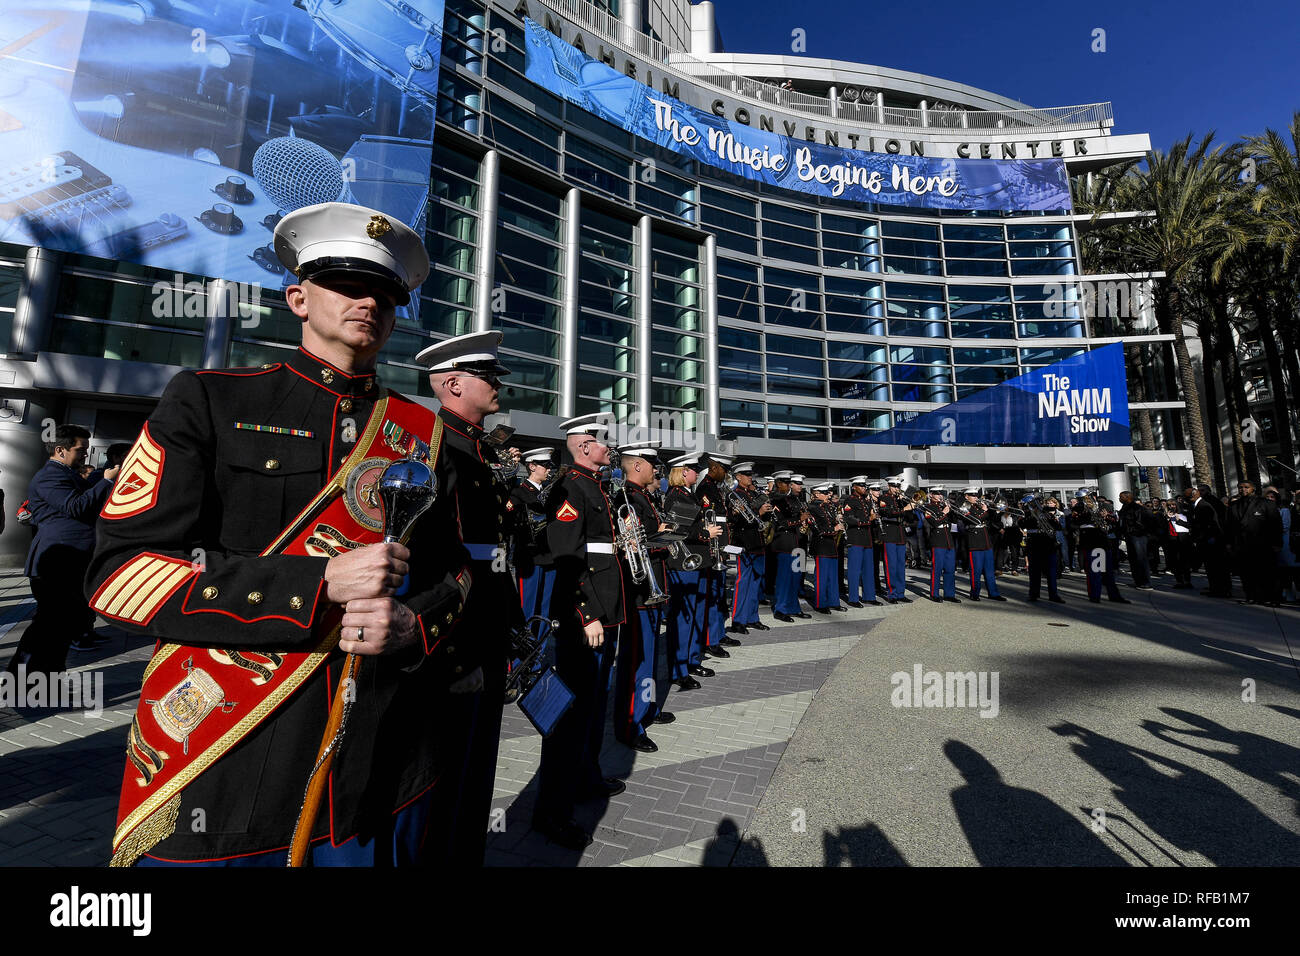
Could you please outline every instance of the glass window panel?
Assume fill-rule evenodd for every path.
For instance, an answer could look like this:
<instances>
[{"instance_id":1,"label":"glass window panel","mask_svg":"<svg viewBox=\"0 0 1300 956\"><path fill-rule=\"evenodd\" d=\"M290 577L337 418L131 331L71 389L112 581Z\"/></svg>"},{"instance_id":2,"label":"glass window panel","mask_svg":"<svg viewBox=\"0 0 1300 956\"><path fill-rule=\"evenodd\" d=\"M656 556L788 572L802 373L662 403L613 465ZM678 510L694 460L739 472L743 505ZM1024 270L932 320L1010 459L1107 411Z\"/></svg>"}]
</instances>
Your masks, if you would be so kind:
<instances>
[{"instance_id":1,"label":"glass window panel","mask_svg":"<svg viewBox=\"0 0 1300 956\"><path fill-rule=\"evenodd\" d=\"M787 405L769 403L767 407L768 421L774 423L781 423L811 425L820 425L825 423L825 409L818 407Z\"/></svg>"},{"instance_id":2,"label":"glass window panel","mask_svg":"<svg viewBox=\"0 0 1300 956\"><path fill-rule=\"evenodd\" d=\"M782 336L769 333L766 337L766 351L771 352L776 352L821 358L822 353L822 340L801 337L787 336Z\"/></svg>"},{"instance_id":3,"label":"glass window panel","mask_svg":"<svg viewBox=\"0 0 1300 956\"><path fill-rule=\"evenodd\" d=\"M843 333L873 335L884 335L886 326L882 318L873 316L852 316L828 312L825 316L825 324L827 331Z\"/></svg>"},{"instance_id":4,"label":"glass window panel","mask_svg":"<svg viewBox=\"0 0 1300 956\"><path fill-rule=\"evenodd\" d=\"M1017 348L991 348L957 347L953 349L953 363L967 365L994 365L1015 366L1017 362Z\"/></svg>"},{"instance_id":5,"label":"glass window panel","mask_svg":"<svg viewBox=\"0 0 1300 956\"><path fill-rule=\"evenodd\" d=\"M875 236L879 234L879 224L877 220L865 220L823 213L822 218L822 230L832 230L843 233L864 236Z\"/></svg>"},{"instance_id":6,"label":"glass window panel","mask_svg":"<svg viewBox=\"0 0 1300 956\"><path fill-rule=\"evenodd\" d=\"M754 371L742 371L722 367L719 371L719 387L723 388L757 392L762 393L764 390L761 376Z\"/></svg>"},{"instance_id":7,"label":"glass window panel","mask_svg":"<svg viewBox=\"0 0 1300 956\"><path fill-rule=\"evenodd\" d=\"M906 222L899 222L886 220L881 223L882 235L887 237L910 238L928 240L939 240L939 227L934 225Z\"/></svg>"},{"instance_id":8,"label":"glass window panel","mask_svg":"<svg viewBox=\"0 0 1300 956\"><path fill-rule=\"evenodd\" d=\"M941 302L945 301L944 286L936 284L920 284L897 282L887 282L886 291L889 298L898 298L915 299L924 301Z\"/></svg>"},{"instance_id":9,"label":"glass window panel","mask_svg":"<svg viewBox=\"0 0 1300 956\"><path fill-rule=\"evenodd\" d=\"M950 314L953 319L973 320L980 319L995 321L1010 321L1012 317L1012 306L1008 304L952 304L949 308Z\"/></svg>"},{"instance_id":10,"label":"glass window panel","mask_svg":"<svg viewBox=\"0 0 1300 956\"><path fill-rule=\"evenodd\" d=\"M999 224L962 224L948 223L943 226L943 232L945 240L982 241L1000 242L1004 239L1003 227Z\"/></svg>"},{"instance_id":11,"label":"glass window panel","mask_svg":"<svg viewBox=\"0 0 1300 956\"><path fill-rule=\"evenodd\" d=\"M944 254L949 257L996 259L1006 258L1008 248L1002 243L977 243L948 241L944 245Z\"/></svg>"},{"instance_id":12,"label":"glass window panel","mask_svg":"<svg viewBox=\"0 0 1300 956\"><path fill-rule=\"evenodd\" d=\"M935 321L941 321L946 317L945 306L929 303L890 300L886 305L886 312L891 317L926 318Z\"/></svg>"},{"instance_id":13,"label":"glass window panel","mask_svg":"<svg viewBox=\"0 0 1300 956\"><path fill-rule=\"evenodd\" d=\"M704 186L702 190L702 199L704 203L718 207L753 218L756 216L756 202L735 194Z\"/></svg>"},{"instance_id":14,"label":"glass window panel","mask_svg":"<svg viewBox=\"0 0 1300 956\"><path fill-rule=\"evenodd\" d=\"M757 371L761 369L761 362L758 353L719 347L718 352L719 361L721 365L736 368Z\"/></svg>"},{"instance_id":15,"label":"glass window panel","mask_svg":"<svg viewBox=\"0 0 1300 956\"><path fill-rule=\"evenodd\" d=\"M1022 242L1020 243L1011 243L1009 247L1011 258L1053 258L1070 257L1074 255L1072 242Z\"/></svg>"},{"instance_id":16,"label":"glass window panel","mask_svg":"<svg viewBox=\"0 0 1300 956\"><path fill-rule=\"evenodd\" d=\"M580 337L577 347L578 360L580 364L597 366L621 372L635 372L636 354L635 349L606 342L597 342Z\"/></svg>"},{"instance_id":17,"label":"glass window panel","mask_svg":"<svg viewBox=\"0 0 1300 956\"><path fill-rule=\"evenodd\" d=\"M663 408L674 409L701 409L703 405L703 393L700 389L690 386L658 382L651 382L651 400L653 405Z\"/></svg>"},{"instance_id":18,"label":"glass window panel","mask_svg":"<svg viewBox=\"0 0 1300 956\"><path fill-rule=\"evenodd\" d=\"M765 221L763 225L763 240L775 240L787 243L817 245L817 234L815 230L804 229L775 222Z\"/></svg>"},{"instance_id":19,"label":"glass window panel","mask_svg":"<svg viewBox=\"0 0 1300 956\"><path fill-rule=\"evenodd\" d=\"M1022 323L1018 324L1019 334L1023 338L1040 337L1061 337L1082 338L1085 334L1084 323L1080 321L1041 321L1040 322Z\"/></svg>"},{"instance_id":20,"label":"glass window panel","mask_svg":"<svg viewBox=\"0 0 1300 956\"><path fill-rule=\"evenodd\" d=\"M1007 235L1010 240L1049 239L1071 239L1069 223L1036 223L1034 224L1007 224Z\"/></svg>"},{"instance_id":21,"label":"glass window panel","mask_svg":"<svg viewBox=\"0 0 1300 956\"><path fill-rule=\"evenodd\" d=\"M884 257L885 273L937 276L943 276L942 262L936 260Z\"/></svg>"},{"instance_id":22,"label":"glass window panel","mask_svg":"<svg viewBox=\"0 0 1300 956\"><path fill-rule=\"evenodd\" d=\"M797 378L768 374L766 379L768 391L790 394L796 394L817 397L825 397L825 382L820 379L811 379Z\"/></svg>"},{"instance_id":23,"label":"glass window panel","mask_svg":"<svg viewBox=\"0 0 1300 956\"><path fill-rule=\"evenodd\" d=\"M763 243L763 253L765 257L804 264L815 265L819 264L818 250L815 244L810 246L797 246L765 239Z\"/></svg>"},{"instance_id":24,"label":"glass window panel","mask_svg":"<svg viewBox=\"0 0 1300 956\"><path fill-rule=\"evenodd\" d=\"M888 324L888 334L892 336L905 336L939 338L947 336L947 323L942 321L920 321L912 319L891 319Z\"/></svg>"},{"instance_id":25,"label":"glass window panel","mask_svg":"<svg viewBox=\"0 0 1300 956\"><path fill-rule=\"evenodd\" d=\"M501 348L502 363L512 370L508 380L510 385L534 387L555 391L558 387L558 365L540 361L534 358L511 352Z\"/></svg>"},{"instance_id":26,"label":"glass window panel","mask_svg":"<svg viewBox=\"0 0 1300 956\"><path fill-rule=\"evenodd\" d=\"M1009 273L1006 262L1002 260L977 260L947 259L946 264L948 275L953 276L1005 276Z\"/></svg>"},{"instance_id":27,"label":"glass window panel","mask_svg":"<svg viewBox=\"0 0 1300 956\"><path fill-rule=\"evenodd\" d=\"M884 346L868 343L848 342L832 340L827 340L826 345L829 358L861 362L882 363L889 361L887 350Z\"/></svg>"},{"instance_id":28,"label":"glass window panel","mask_svg":"<svg viewBox=\"0 0 1300 956\"><path fill-rule=\"evenodd\" d=\"M824 363L818 359L798 358L769 352L766 357L766 368L769 373L776 373L824 377L825 373Z\"/></svg>"},{"instance_id":29,"label":"glass window panel","mask_svg":"<svg viewBox=\"0 0 1300 956\"><path fill-rule=\"evenodd\" d=\"M1010 366L955 366L954 373L956 381L961 384L994 385L1017 376L1020 370L1014 364Z\"/></svg>"},{"instance_id":30,"label":"glass window panel","mask_svg":"<svg viewBox=\"0 0 1300 956\"><path fill-rule=\"evenodd\" d=\"M558 394L530 389L520 388L507 384L503 384L503 391L502 405L513 411L528 412L547 415L556 415L558 408Z\"/></svg>"},{"instance_id":31,"label":"glass window panel","mask_svg":"<svg viewBox=\"0 0 1300 956\"><path fill-rule=\"evenodd\" d=\"M559 336L554 332L524 325L510 319L500 318L495 324L504 334L503 342L512 349L529 354L553 358L559 358Z\"/></svg>"},{"instance_id":32,"label":"glass window panel","mask_svg":"<svg viewBox=\"0 0 1300 956\"><path fill-rule=\"evenodd\" d=\"M757 239L740 236L736 234L724 231L719 231L715 234L719 247L744 254L757 255L758 247Z\"/></svg>"},{"instance_id":33,"label":"glass window panel","mask_svg":"<svg viewBox=\"0 0 1300 956\"><path fill-rule=\"evenodd\" d=\"M868 401L876 401L885 402L889 400L890 386L887 382L877 382L866 380L853 380L831 379L829 383L829 389L830 397L845 400ZM832 416L842 410L832 409Z\"/></svg>"},{"instance_id":34,"label":"glass window panel","mask_svg":"<svg viewBox=\"0 0 1300 956\"><path fill-rule=\"evenodd\" d=\"M765 406L762 402L745 401L725 398L720 400L720 409L723 416L729 418L752 422L763 422Z\"/></svg>"},{"instance_id":35,"label":"glass window panel","mask_svg":"<svg viewBox=\"0 0 1300 956\"><path fill-rule=\"evenodd\" d=\"M557 213L553 214L543 212L526 204L522 201L502 194L500 198L498 219L499 223L506 223L541 237L557 242L562 241L562 223Z\"/></svg>"},{"instance_id":36,"label":"glass window panel","mask_svg":"<svg viewBox=\"0 0 1300 956\"><path fill-rule=\"evenodd\" d=\"M700 336L686 335L673 331L666 331L654 329L651 334L652 347L653 351L676 356L701 356L704 351L704 340Z\"/></svg>"},{"instance_id":37,"label":"glass window panel","mask_svg":"<svg viewBox=\"0 0 1300 956\"><path fill-rule=\"evenodd\" d=\"M764 272L764 283L768 286L781 286L786 289L800 289L810 292L816 292L819 288L818 276L814 275L770 267L765 267ZM769 296L767 301L772 301L777 297Z\"/></svg>"},{"instance_id":38,"label":"glass window panel","mask_svg":"<svg viewBox=\"0 0 1300 956\"><path fill-rule=\"evenodd\" d=\"M109 325L102 323L56 318L52 324L48 351L94 356L111 359L154 363L194 368L202 364L203 336L167 331L154 327Z\"/></svg>"},{"instance_id":39,"label":"glass window panel","mask_svg":"<svg viewBox=\"0 0 1300 956\"><path fill-rule=\"evenodd\" d=\"M1020 349L1020 360L1023 365L1038 365L1055 363L1066 359L1084 354L1086 349L1071 347Z\"/></svg>"},{"instance_id":40,"label":"glass window panel","mask_svg":"<svg viewBox=\"0 0 1300 956\"><path fill-rule=\"evenodd\" d=\"M497 284L502 285L508 284L526 292L553 298L560 298L560 277L554 273L525 263L521 261L498 254L495 275Z\"/></svg>"},{"instance_id":41,"label":"glass window panel","mask_svg":"<svg viewBox=\"0 0 1300 956\"><path fill-rule=\"evenodd\" d=\"M571 156L565 158L565 174L597 188L626 200L630 197L631 186L628 181L613 173L607 168L593 165L583 160Z\"/></svg>"},{"instance_id":42,"label":"glass window panel","mask_svg":"<svg viewBox=\"0 0 1300 956\"><path fill-rule=\"evenodd\" d=\"M1012 287L1013 295L1016 302L1055 300L1056 301L1074 301L1079 298L1077 284L1072 283L1050 283L1045 285L1035 284L1017 284Z\"/></svg>"},{"instance_id":43,"label":"glass window panel","mask_svg":"<svg viewBox=\"0 0 1300 956\"><path fill-rule=\"evenodd\" d=\"M945 365L950 362L950 354L947 348L915 346L893 346L891 350L891 362L918 363Z\"/></svg>"},{"instance_id":44,"label":"glass window panel","mask_svg":"<svg viewBox=\"0 0 1300 956\"><path fill-rule=\"evenodd\" d=\"M1011 323L978 321L953 321L950 325L952 338L1014 338L1013 329Z\"/></svg>"},{"instance_id":45,"label":"glass window panel","mask_svg":"<svg viewBox=\"0 0 1300 956\"><path fill-rule=\"evenodd\" d=\"M1073 259L1053 260L1034 260L1012 260L1011 265L1011 275L1016 276L1041 275L1075 275L1075 264Z\"/></svg>"},{"instance_id":46,"label":"glass window panel","mask_svg":"<svg viewBox=\"0 0 1300 956\"><path fill-rule=\"evenodd\" d=\"M758 333L726 326L721 326L718 331L719 344L724 346L755 351L760 351L762 347L760 336Z\"/></svg>"},{"instance_id":47,"label":"glass window panel","mask_svg":"<svg viewBox=\"0 0 1300 956\"><path fill-rule=\"evenodd\" d=\"M952 387L947 385L929 385L913 383L909 384L903 383L892 386L893 400L897 402L921 402L946 403L954 400Z\"/></svg>"},{"instance_id":48,"label":"glass window panel","mask_svg":"<svg viewBox=\"0 0 1300 956\"><path fill-rule=\"evenodd\" d=\"M471 311L457 306L435 301L421 297L420 324L423 329L449 337L468 333L473 330L473 316Z\"/></svg>"},{"instance_id":49,"label":"glass window panel","mask_svg":"<svg viewBox=\"0 0 1300 956\"><path fill-rule=\"evenodd\" d=\"M580 336L589 337L619 344L635 345L635 327L630 323L587 313L579 315L578 328Z\"/></svg>"},{"instance_id":50,"label":"glass window panel","mask_svg":"<svg viewBox=\"0 0 1300 956\"><path fill-rule=\"evenodd\" d=\"M879 240L873 237L853 236L846 236L834 233L825 233L823 243L827 250L841 250L856 253L875 255L880 253L881 245Z\"/></svg>"},{"instance_id":51,"label":"glass window panel","mask_svg":"<svg viewBox=\"0 0 1300 956\"><path fill-rule=\"evenodd\" d=\"M948 297L951 302L996 303L1005 303L1011 301L1010 288L1004 285L955 285L948 285Z\"/></svg>"},{"instance_id":52,"label":"glass window panel","mask_svg":"<svg viewBox=\"0 0 1300 956\"><path fill-rule=\"evenodd\" d=\"M718 299L719 317L737 319L756 323L760 322L761 316L759 305L752 303L739 303L734 300L726 299Z\"/></svg>"},{"instance_id":53,"label":"glass window panel","mask_svg":"<svg viewBox=\"0 0 1300 956\"><path fill-rule=\"evenodd\" d=\"M942 254L938 243L899 239L885 239L883 244L885 254L899 256L926 257L938 257Z\"/></svg>"},{"instance_id":54,"label":"glass window panel","mask_svg":"<svg viewBox=\"0 0 1300 956\"><path fill-rule=\"evenodd\" d=\"M822 316L817 312L806 310L799 311L772 305L768 305L765 310L765 320L767 324L800 329L823 329Z\"/></svg>"},{"instance_id":55,"label":"glass window panel","mask_svg":"<svg viewBox=\"0 0 1300 956\"><path fill-rule=\"evenodd\" d=\"M1083 308L1080 302L1072 301L1058 301L1039 303L1018 303L1015 308L1017 319L1044 319L1049 320L1072 319L1083 319Z\"/></svg>"},{"instance_id":56,"label":"glass window panel","mask_svg":"<svg viewBox=\"0 0 1300 956\"><path fill-rule=\"evenodd\" d=\"M762 209L762 215L765 223L770 222L804 227L810 229L815 229L817 224L816 215L817 214L769 202L764 202Z\"/></svg>"}]
</instances>

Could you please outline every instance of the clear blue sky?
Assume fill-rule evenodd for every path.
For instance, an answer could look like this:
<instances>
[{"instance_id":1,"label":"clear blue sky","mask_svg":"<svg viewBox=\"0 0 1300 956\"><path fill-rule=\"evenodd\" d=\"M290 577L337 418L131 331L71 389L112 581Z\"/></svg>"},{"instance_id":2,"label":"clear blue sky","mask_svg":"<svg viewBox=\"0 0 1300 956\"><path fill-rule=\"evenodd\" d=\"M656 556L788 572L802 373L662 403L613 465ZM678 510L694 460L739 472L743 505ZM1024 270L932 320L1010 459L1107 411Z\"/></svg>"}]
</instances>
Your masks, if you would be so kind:
<instances>
[{"instance_id":1,"label":"clear blue sky","mask_svg":"<svg viewBox=\"0 0 1300 956\"><path fill-rule=\"evenodd\" d=\"M1053 0L878 2L871 0L713 0L724 44L729 52L791 53L792 30L806 30L807 55L873 64L947 78L1041 107L1112 101L1116 134L1147 132L1154 148L1164 149L1191 131L1198 137L1213 129L1221 142L1287 125L1300 105L1300 3L1290 0L1260 3L1249 0L1125 0L1061 4ZM1093 29L1105 29L1106 53L1091 52Z\"/></svg>"}]
</instances>

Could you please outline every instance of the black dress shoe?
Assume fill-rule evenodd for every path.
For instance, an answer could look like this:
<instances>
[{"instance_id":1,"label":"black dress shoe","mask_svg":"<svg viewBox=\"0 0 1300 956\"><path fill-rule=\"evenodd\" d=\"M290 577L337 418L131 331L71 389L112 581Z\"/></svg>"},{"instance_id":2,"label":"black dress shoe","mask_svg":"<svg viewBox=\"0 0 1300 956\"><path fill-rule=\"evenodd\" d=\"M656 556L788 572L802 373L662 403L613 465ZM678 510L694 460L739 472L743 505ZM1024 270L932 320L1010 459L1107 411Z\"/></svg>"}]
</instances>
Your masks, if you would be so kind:
<instances>
[{"instance_id":1,"label":"black dress shoe","mask_svg":"<svg viewBox=\"0 0 1300 956\"><path fill-rule=\"evenodd\" d=\"M710 668L699 665L692 665L689 669L690 674L697 677L710 677L715 676L715 672Z\"/></svg>"},{"instance_id":2,"label":"black dress shoe","mask_svg":"<svg viewBox=\"0 0 1300 956\"><path fill-rule=\"evenodd\" d=\"M550 841L570 850L581 851L592 843L592 837L585 830L572 820L557 820L550 818L542 818L534 817L533 822L533 830L547 837Z\"/></svg>"},{"instance_id":3,"label":"black dress shoe","mask_svg":"<svg viewBox=\"0 0 1300 956\"><path fill-rule=\"evenodd\" d=\"M863 602L857 601L851 601L846 603L850 607L856 608L860 608L864 607Z\"/></svg>"},{"instance_id":4,"label":"black dress shoe","mask_svg":"<svg viewBox=\"0 0 1300 956\"><path fill-rule=\"evenodd\" d=\"M950 603L955 603L960 604L961 600L954 596L949 596L944 598L944 600Z\"/></svg>"},{"instance_id":5,"label":"black dress shoe","mask_svg":"<svg viewBox=\"0 0 1300 956\"><path fill-rule=\"evenodd\" d=\"M811 614L802 611L796 613L795 616L801 619L811 619Z\"/></svg>"},{"instance_id":6,"label":"black dress shoe","mask_svg":"<svg viewBox=\"0 0 1300 956\"><path fill-rule=\"evenodd\" d=\"M885 603L889 605L893 605L897 603L897 599L890 597L885 597Z\"/></svg>"},{"instance_id":7,"label":"black dress shoe","mask_svg":"<svg viewBox=\"0 0 1300 956\"><path fill-rule=\"evenodd\" d=\"M773 617L777 620L786 623L793 623L794 619L792 616L781 613L776 613Z\"/></svg>"},{"instance_id":8,"label":"black dress shoe","mask_svg":"<svg viewBox=\"0 0 1300 956\"><path fill-rule=\"evenodd\" d=\"M686 691L700 688L702 685L691 676L686 676L675 681L679 690Z\"/></svg>"},{"instance_id":9,"label":"black dress shoe","mask_svg":"<svg viewBox=\"0 0 1300 956\"><path fill-rule=\"evenodd\" d=\"M897 599L897 602L906 604L912 602L911 598L904 596Z\"/></svg>"},{"instance_id":10,"label":"black dress shoe","mask_svg":"<svg viewBox=\"0 0 1300 956\"><path fill-rule=\"evenodd\" d=\"M759 631L767 631L771 629L769 626L760 622L755 622L747 625L748 628Z\"/></svg>"},{"instance_id":11,"label":"black dress shoe","mask_svg":"<svg viewBox=\"0 0 1300 956\"><path fill-rule=\"evenodd\" d=\"M626 790L626 783L622 780L615 778L604 778L600 784L584 788L578 793L581 800L607 799L622 793Z\"/></svg>"},{"instance_id":12,"label":"black dress shoe","mask_svg":"<svg viewBox=\"0 0 1300 956\"><path fill-rule=\"evenodd\" d=\"M726 629L729 633L744 634L748 634L748 627L743 624L734 623ZM726 638L723 639L725 642Z\"/></svg>"},{"instance_id":13,"label":"black dress shoe","mask_svg":"<svg viewBox=\"0 0 1300 956\"><path fill-rule=\"evenodd\" d=\"M721 647L716 646L706 646L703 650L705 654L712 658L725 659L731 657L730 653Z\"/></svg>"},{"instance_id":14,"label":"black dress shoe","mask_svg":"<svg viewBox=\"0 0 1300 956\"><path fill-rule=\"evenodd\" d=\"M742 642L734 638L728 637L722 637L719 642L720 645L729 646L741 646ZM746 630L744 633L748 633Z\"/></svg>"},{"instance_id":15,"label":"black dress shoe","mask_svg":"<svg viewBox=\"0 0 1300 956\"><path fill-rule=\"evenodd\" d=\"M628 745L633 749L639 752L648 753L657 752L659 748L648 736L643 733L640 737Z\"/></svg>"},{"instance_id":16,"label":"black dress shoe","mask_svg":"<svg viewBox=\"0 0 1300 956\"><path fill-rule=\"evenodd\" d=\"M837 605L829 608L829 610L843 612L847 612L847 607L843 605Z\"/></svg>"},{"instance_id":17,"label":"black dress shoe","mask_svg":"<svg viewBox=\"0 0 1300 956\"><path fill-rule=\"evenodd\" d=\"M771 600L765 598L759 601L760 606L771 606Z\"/></svg>"},{"instance_id":18,"label":"black dress shoe","mask_svg":"<svg viewBox=\"0 0 1300 956\"><path fill-rule=\"evenodd\" d=\"M1133 602L1131 600L1121 597L1117 598L1110 598L1109 600L1114 603L1126 604L1130 604Z\"/></svg>"},{"instance_id":19,"label":"black dress shoe","mask_svg":"<svg viewBox=\"0 0 1300 956\"><path fill-rule=\"evenodd\" d=\"M675 722L676 718L674 713L670 712L661 712L653 718L652 722L658 724L669 724Z\"/></svg>"},{"instance_id":20,"label":"black dress shoe","mask_svg":"<svg viewBox=\"0 0 1300 956\"><path fill-rule=\"evenodd\" d=\"M1003 602L1007 601L1007 597L1000 595L988 595L988 599L996 601Z\"/></svg>"},{"instance_id":21,"label":"black dress shoe","mask_svg":"<svg viewBox=\"0 0 1300 956\"><path fill-rule=\"evenodd\" d=\"M1058 595L1053 595L1049 597L1050 602L1057 603L1063 604L1066 603L1063 598Z\"/></svg>"},{"instance_id":22,"label":"black dress shoe","mask_svg":"<svg viewBox=\"0 0 1300 956\"><path fill-rule=\"evenodd\" d=\"M973 595L969 595L969 600L977 602L981 600L980 596L971 594Z\"/></svg>"},{"instance_id":23,"label":"black dress shoe","mask_svg":"<svg viewBox=\"0 0 1300 956\"><path fill-rule=\"evenodd\" d=\"M813 610L817 613L825 615L829 615L831 608L814 607Z\"/></svg>"},{"instance_id":24,"label":"black dress shoe","mask_svg":"<svg viewBox=\"0 0 1300 956\"><path fill-rule=\"evenodd\" d=\"M878 600L873 600L865 602L866 605L875 606L882 606L882 602Z\"/></svg>"},{"instance_id":25,"label":"black dress shoe","mask_svg":"<svg viewBox=\"0 0 1300 956\"><path fill-rule=\"evenodd\" d=\"M933 603L942 603L943 601L942 597L936 597L938 596L929 598Z\"/></svg>"}]
</instances>

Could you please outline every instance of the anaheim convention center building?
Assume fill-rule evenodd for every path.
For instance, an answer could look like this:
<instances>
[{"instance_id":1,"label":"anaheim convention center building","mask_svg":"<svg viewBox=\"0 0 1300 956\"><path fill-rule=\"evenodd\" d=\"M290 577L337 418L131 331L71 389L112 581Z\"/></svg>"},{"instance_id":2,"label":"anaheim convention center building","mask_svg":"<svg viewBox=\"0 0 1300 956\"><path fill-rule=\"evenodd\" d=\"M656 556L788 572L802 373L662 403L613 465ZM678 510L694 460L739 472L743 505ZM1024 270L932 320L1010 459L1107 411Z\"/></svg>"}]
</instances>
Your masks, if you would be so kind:
<instances>
[{"instance_id":1,"label":"anaheim convention center building","mask_svg":"<svg viewBox=\"0 0 1300 956\"><path fill-rule=\"evenodd\" d=\"M810 56L726 53L712 3L663 0L447 0L425 227L433 268L414 317L401 319L385 353L380 378L408 395L429 396L427 382L410 360L431 339L494 327L504 332L503 359L512 369L501 402L520 447L561 443L556 424L571 415L610 410L622 421L648 423L671 448L687 445L665 429L682 429L758 463L760 473L790 466L811 476L906 475L909 484L1067 490L1092 484L1113 495L1136 480L1138 467L1162 469L1172 485L1185 480L1187 463L1172 344L1150 321L1084 308L1080 280L1130 282L1133 276L1087 276L1079 244L1089 222L1066 201L1041 209L1043 191L1023 182L995 204L962 209L865 201L827 186L818 193L741 175L612 123L541 82L529 61L530 41L574 53L719 122L850 152L863 160L923 156L941 170L948 164L1062 160L1075 195L1090 174L1148 151L1147 134L1116 133L1109 103L1040 109L947 79ZM184 282L211 294L213 282L123 262L0 242L0 478L10 515L42 459L40 424L50 418L91 427L94 449L134 438L169 378L181 369L274 362L298 342L298 325L273 285L244 313L187 307ZM1032 370L1117 342L1125 342L1130 376L1142 375L1158 449L974 443L891 444L870 437ZM26 550L27 532L11 520L0 551L12 557Z\"/></svg>"}]
</instances>

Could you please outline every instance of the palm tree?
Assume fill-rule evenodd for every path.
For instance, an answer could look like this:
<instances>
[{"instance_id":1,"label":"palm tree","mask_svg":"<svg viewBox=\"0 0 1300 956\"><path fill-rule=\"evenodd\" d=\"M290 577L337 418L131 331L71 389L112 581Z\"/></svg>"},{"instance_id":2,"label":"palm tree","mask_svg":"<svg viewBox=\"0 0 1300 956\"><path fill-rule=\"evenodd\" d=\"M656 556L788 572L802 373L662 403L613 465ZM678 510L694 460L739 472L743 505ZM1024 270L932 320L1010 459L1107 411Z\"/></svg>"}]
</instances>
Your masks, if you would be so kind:
<instances>
[{"instance_id":1,"label":"palm tree","mask_svg":"<svg viewBox=\"0 0 1300 956\"><path fill-rule=\"evenodd\" d=\"M1127 220L1111 228L1094 214L1094 224L1104 231L1113 254L1129 264L1128 271L1164 272L1164 277L1153 280L1155 317L1160 332L1173 335L1178 374L1186 409L1184 419L1185 433L1192 450L1194 475L1201 481L1213 480L1213 471L1205 433L1201 393L1189 355L1185 325L1193 321L1184 292L1199 269L1206 268L1217 275L1228 255L1245 247L1247 233L1234 216L1242 202L1234 181L1238 168L1224 158L1223 147L1209 148L1215 134L1210 132L1193 148L1190 134L1166 152L1154 151L1147 154L1144 166L1135 167L1113 183L1112 208L1151 211L1156 215L1137 224Z\"/></svg>"}]
</instances>

